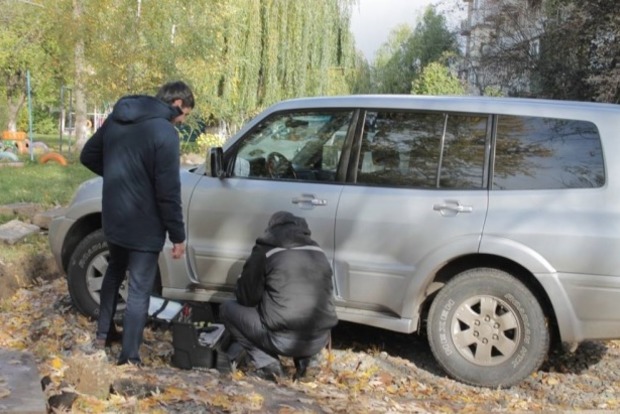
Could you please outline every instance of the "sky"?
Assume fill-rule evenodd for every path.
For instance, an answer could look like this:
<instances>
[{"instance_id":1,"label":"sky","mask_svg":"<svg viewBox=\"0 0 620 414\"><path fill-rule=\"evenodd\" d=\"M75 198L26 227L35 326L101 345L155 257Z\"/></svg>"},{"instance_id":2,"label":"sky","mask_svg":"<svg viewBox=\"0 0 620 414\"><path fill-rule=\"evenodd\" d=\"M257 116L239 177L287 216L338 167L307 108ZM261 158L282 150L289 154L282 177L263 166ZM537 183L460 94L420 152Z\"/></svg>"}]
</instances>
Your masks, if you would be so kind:
<instances>
[{"instance_id":1,"label":"sky","mask_svg":"<svg viewBox=\"0 0 620 414\"><path fill-rule=\"evenodd\" d=\"M360 49L368 60L373 60L377 50L382 44L386 42L392 29L401 24L407 24L414 29L426 6L437 2L434 0L358 0L358 4L353 7L351 29L354 35L357 48Z\"/></svg>"}]
</instances>

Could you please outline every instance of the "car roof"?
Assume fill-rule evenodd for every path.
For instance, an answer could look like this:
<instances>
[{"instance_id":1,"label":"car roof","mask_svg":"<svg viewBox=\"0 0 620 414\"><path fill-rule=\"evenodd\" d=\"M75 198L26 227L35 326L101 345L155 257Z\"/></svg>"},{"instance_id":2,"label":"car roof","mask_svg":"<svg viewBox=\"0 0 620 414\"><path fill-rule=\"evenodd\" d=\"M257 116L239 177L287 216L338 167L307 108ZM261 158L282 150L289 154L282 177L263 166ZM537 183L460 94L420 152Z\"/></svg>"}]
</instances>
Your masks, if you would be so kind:
<instances>
[{"instance_id":1,"label":"car roof","mask_svg":"<svg viewBox=\"0 0 620 414\"><path fill-rule=\"evenodd\" d=\"M346 96L312 97L290 99L276 104L269 108L270 111L316 108L354 108L377 109L409 109L490 114L501 114L543 116L577 119L584 118L585 112L599 113L604 112L611 112L615 115L620 114L620 105L615 104L541 99L468 96L438 96L416 95L348 95Z\"/></svg>"}]
</instances>

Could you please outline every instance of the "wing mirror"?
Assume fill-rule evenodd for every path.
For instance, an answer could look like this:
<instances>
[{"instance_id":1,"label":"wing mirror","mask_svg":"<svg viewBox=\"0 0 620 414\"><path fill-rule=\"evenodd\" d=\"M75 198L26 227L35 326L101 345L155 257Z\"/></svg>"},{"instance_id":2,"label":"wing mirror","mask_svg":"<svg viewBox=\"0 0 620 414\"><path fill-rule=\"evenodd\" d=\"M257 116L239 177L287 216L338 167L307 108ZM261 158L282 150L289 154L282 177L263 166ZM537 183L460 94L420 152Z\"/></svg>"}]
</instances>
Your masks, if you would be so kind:
<instances>
[{"instance_id":1,"label":"wing mirror","mask_svg":"<svg viewBox=\"0 0 620 414\"><path fill-rule=\"evenodd\" d=\"M221 178L225 177L225 171L223 165L223 151L221 147L216 147L214 148L210 148L207 160L207 171L210 171L210 175L213 177Z\"/></svg>"}]
</instances>

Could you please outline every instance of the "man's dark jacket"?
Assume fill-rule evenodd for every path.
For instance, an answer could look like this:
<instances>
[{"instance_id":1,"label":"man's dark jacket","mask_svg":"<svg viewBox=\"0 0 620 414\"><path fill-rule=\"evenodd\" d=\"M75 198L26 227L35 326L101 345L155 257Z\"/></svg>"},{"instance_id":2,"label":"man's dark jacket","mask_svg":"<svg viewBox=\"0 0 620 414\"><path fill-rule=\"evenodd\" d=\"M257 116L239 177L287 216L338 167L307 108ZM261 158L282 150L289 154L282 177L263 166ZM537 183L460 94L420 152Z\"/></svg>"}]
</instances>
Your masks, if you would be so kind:
<instances>
[{"instance_id":1,"label":"man's dark jacket","mask_svg":"<svg viewBox=\"0 0 620 414\"><path fill-rule=\"evenodd\" d=\"M109 242L134 250L159 252L163 247L167 231L170 242L180 243L186 240L182 214L179 171L180 165L178 132L170 121L180 114L179 108L171 106L158 99L148 96L128 96L119 100L104 123L86 143L81 153L80 160L90 170L103 177L103 193L102 210L103 230L106 238Z\"/></svg>"},{"instance_id":2,"label":"man's dark jacket","mask_svg":"<svg viewBox=\"0 0 620 414\"><path fill-rule=\"evenodd\" d=\"M237 282L236 293L238 302L245 306L257 306L263 325L272 331L283 332L299 332L312 336L312 333L321 333L337 324L337 317L333 301L333 288L331 267L324 253L310 237L311 233L305 220L286 212L278 212L273 215L263 236L257 239L251 255L246 261L241 275Z\"/></svg>"}]
</instances>

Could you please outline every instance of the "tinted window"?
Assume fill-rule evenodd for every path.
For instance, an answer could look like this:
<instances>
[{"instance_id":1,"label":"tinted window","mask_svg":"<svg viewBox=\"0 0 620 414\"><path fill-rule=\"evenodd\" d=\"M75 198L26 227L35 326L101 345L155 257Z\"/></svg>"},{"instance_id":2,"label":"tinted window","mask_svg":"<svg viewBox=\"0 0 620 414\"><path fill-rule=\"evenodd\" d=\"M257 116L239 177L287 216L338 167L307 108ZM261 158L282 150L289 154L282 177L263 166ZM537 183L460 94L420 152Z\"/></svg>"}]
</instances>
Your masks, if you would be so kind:
<instances>
[{"instance_id":1,"label":"tinted window","mask_svg":"<svg viewBox=\"0 0 620 414\"><path fill-rule=\"evenodd\" d=\"M240 177L248 177L270 179L289 179L319 181L335 181L340 157L352 116L352 111L314 111L277 114L262 122L247 135L239 146L234 168L234 175Z\"/></svg>"},{"instance_id":2,"label":"tinted window","mask_svg":"<svg viewBox=\"0 0 620 414\"><path fill-rule=\"evenodd\" d=\"M434 113L392 112L368 113L363 139L358 167L358 183L373 185L400 186L422 188L449 188L468 189L482 188L484 184L483 177L488 118L474 115L462 115Z\"/></svg>"},{"instance_id":3,"label":"tinted window","mask_svg":"<svg viewBox=\"0 0 620 414\"><path fill-rule=\"evenodd\" d=\"M533 117L500 116L498 120L493 184L493 188L506 190L529 189L591 188L603 186L605 179L602 152L599 134L595 125L590 122Z\"/></svg>"}]
</instances>

